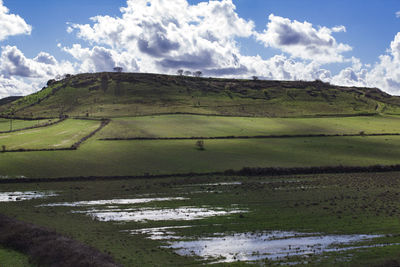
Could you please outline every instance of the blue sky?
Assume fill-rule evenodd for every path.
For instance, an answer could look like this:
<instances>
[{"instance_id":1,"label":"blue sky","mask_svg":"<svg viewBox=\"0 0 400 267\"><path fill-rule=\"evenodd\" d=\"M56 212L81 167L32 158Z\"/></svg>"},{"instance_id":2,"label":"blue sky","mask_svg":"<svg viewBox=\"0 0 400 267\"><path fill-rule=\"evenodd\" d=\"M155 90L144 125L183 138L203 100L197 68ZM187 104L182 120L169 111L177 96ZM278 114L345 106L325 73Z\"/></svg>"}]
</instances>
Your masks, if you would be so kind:
<instances>
[{"instance_id":1,"label":"blue sky","mask_svg":"<svg viewBox=\"0 0 400 267\"><path fill-rule=\"evenodd\" d=\"M38 90L48 78L66 73L109 71L114 65L123 66L126 71L143 72L175 73L178 67L192 71L201 70L206 76L248 77L255 75L267 79L308 80L319 79L337 84L378 87L392 94L400 94L400 19L396 14L400 9L400 2L396 0L337 0L333 1L303 0L221 0L217 1L179 0L74 0L65 1L43 0L0 0L0 27L8 29L5 33L0 32L0 97L16 94L26 94ZM97 22L89 19L99 15ZM120 7L128 7L121 11Z\"/></svg>"}]
</instances>

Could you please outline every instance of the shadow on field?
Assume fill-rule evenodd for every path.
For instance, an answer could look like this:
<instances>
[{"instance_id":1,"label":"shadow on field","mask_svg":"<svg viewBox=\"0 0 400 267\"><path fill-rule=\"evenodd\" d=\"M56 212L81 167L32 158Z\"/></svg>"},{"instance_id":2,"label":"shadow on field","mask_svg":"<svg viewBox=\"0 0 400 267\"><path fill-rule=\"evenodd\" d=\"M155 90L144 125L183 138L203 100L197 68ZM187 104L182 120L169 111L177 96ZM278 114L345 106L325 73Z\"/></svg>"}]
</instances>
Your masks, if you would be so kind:
<instances>
[{"instance_id":1,"label":"shadow on field","mask_svg":"<svg viewBox=\"0 0 400 267\"><path fill-rule=\"evenodd\" d=\"M0 214L0 244L4 246L21 252L28 255L32 263L42 266L48 266L67 267L71 266L78 267L87 267L91 266L110 267L118 266L109 255L102 254L95 249L84 244L61 235L53 231L27 223L15 220Z\"/></svg>"}]
</instances>

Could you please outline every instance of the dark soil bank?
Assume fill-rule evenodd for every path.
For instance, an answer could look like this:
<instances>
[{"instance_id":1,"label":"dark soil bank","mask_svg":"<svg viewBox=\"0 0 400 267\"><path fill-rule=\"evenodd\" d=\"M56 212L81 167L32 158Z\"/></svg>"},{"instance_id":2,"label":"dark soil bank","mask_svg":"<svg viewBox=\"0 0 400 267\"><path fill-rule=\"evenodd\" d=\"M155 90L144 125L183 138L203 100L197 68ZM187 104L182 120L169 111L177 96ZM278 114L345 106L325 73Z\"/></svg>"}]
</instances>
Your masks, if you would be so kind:
<instances>
[{"instance_id":1,"label":"dark soil bank","mask_svg":"<svg viewBox=\"0 0 400 267\"><path fill-rule=\"evenodd\" d=\"M0 244L8 248L16 250L26 254L30 257L32 263L40 266L75 267L87 267L91 266L102 267L111 267L118 266L109 255L102 254L95 249L84 244L61 235L51 230L13 219L0 214Z\"/></svg>"}]
</instances>

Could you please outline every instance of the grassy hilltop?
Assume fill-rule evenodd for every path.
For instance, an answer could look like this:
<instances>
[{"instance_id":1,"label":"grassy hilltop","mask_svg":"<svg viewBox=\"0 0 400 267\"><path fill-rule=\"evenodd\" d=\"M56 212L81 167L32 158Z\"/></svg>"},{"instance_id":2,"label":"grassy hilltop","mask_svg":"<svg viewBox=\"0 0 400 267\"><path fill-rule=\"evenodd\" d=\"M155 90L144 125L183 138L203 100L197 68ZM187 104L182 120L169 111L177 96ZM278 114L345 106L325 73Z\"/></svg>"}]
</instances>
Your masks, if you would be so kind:
<instances>
[{"instance_id":1,"label":"grassy hilltop","mask_svg":"<svg viewBox=\"0 0 400 267\"><path fill-rule=\"evenodd\" d=\"M38 92L11 102L7 101L0 103L0 114L5 116L13 112L20 117L54 117L64 114L72 116L111 117L131 116L172 113L186 113L237 116L282 117L291 117L321 115L347 115L389 113L400 113L400 98L391 96L377 89L334 86L323 82L242 80L230 79L202 78L153 74L121 73L97 73L93 74L81 74L69 77L60 81L50 81L47 86Z\"/></svg>"}]
</instances>

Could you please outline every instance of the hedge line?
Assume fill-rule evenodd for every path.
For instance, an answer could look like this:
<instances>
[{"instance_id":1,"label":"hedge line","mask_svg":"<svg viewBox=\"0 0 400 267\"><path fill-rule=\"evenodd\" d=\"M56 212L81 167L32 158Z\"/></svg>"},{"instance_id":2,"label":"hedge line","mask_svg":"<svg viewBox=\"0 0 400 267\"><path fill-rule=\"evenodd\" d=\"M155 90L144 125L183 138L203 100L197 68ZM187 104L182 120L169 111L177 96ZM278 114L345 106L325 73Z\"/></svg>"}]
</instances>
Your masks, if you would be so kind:
<instances>
[{"instance_id":1,"label":"hedge line","mask_svg":"<svg viewBox=\"0 0 400 267\"><path fill-rule=\"evenodd\" d=\"M246 136L227 136L205 137L139 137L117 138L103 138L98 140L105 141L123 141L144 140L142 141L151 140L207 140L230 139L267 139L290 138L303 138L326 137L346 137L369 136L400 136L400 133L374 133L370 134L361 133L357 134L315 134L293 135L268 135Z\"/></svg>"},{"instance_id":2,"label":"hedge line","mask_svg":"<svg viewBox=\"0 0 400 267\"><path fill-rule=\"evenodd\" d=\"M0 242L3 246L23 253L29 256L32 263L42 266L48 266L71 267L69 266L82 267L96 266L103 267L113 267L118 266L110 256L106 255L91 247L80 242L64 236L46 228L37 226L24 222L16 220L0 214Z\"/></svg>"},{"instance_id":3,"label":"hedge line","mask_svg":"<svg viewBox=\"0 0 400 267\"><path fill-rule=\"evenodd\" d=\"M28 127L23 128L10 131L0 131L0 134L9 133L17 132L32 129L46 127L57 124L65 120L66 120L66 118L62 118L54 122L48 123L43 124L34 126Z\"/></svg>"},{"instance_id":4,"label":"hedge line","mask_svg":"<svg viewBox=\"0 0 400 267\"><path fill-rule=\"evenodd\" d=\"M148 174L133 176L125 175L127 176L86 176L70 177L48 178L41 177L33 178L14 178L0 179L0 184L15 183L25 183L48 182L63 182L86 181L113 180L146 179L181 177L211 176L215 175L236 176L272 176L291 175L314 174L329 174L352 173L371 173L394 172L400 172L400 165L375 165L371 166L332 166L310 167L265 167L267 168L257 167L254 168L246 167L239 170L232 170L232 169L220 172L212 172L198 173L194 172L186 173L157 174L157 175Z\"/></svg>"}]
</instances>

